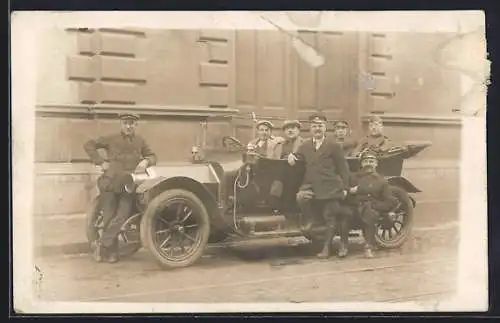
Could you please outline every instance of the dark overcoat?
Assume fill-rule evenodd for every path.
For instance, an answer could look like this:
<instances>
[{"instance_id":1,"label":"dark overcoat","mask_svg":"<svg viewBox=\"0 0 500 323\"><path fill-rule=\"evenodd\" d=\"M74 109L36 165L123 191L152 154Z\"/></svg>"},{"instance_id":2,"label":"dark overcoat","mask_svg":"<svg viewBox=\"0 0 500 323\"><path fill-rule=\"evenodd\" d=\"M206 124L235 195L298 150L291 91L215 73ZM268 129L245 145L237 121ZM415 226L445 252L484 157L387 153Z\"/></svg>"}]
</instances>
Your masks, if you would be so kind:
<instances>
[{"instance_id":1,"label":"dark overcoat","mask_svg":"<svg viewBox=\"0 0 500 323\"><path fill-rule=\"evenodd\" d=\"M343 190L348 187L349 179L349 168L343 152L342 146L335 142L335 139L326 137L318 150L315 149L312 138L309 138L302 143L298 149L297 155L298 159L305 161L305 175L302 187L311 187L314 193L316 199L341 199L344 195Z\"/></svg>"}]
</instances>

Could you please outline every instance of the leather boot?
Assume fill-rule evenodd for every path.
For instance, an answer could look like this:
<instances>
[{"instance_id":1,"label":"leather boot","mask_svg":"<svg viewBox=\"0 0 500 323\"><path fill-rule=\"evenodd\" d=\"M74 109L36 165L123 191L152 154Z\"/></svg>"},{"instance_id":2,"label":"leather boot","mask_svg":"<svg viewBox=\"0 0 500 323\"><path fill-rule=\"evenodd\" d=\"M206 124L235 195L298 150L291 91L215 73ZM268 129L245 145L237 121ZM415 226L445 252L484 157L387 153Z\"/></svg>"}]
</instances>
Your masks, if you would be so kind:
<instances>
[{"instance_id":1,"label":"leather boot","mask_svg":"<svg viewBox=\"0 0 500 323\"><path fill-rule=\"evenodd\" d=\"M348 243L346 241L345 237L341 237L340 245L339 247L338 256L339 258L343 258L347 256L348 254L348 246L347 248Z\"/></svg>"},{"instance_id":2,"label":"leather boot","mask_svg":"<svg viewBox=\"0 0 500 323\"><path fill-rule=\"evenodd\" d=\"M371 245L366 244L364 250L364 254L365 258L370 258L368 259L374 258L373 249L371 246Z\"/></svg>"},{"instance_id":3,"label":"leather boot","mask_svg":"<svg viewBox=\"0 0 500 323\"><path fill-rule=\"evenodd\" d=\"M317 257L321 259L326 259L330 257L332 242L332 240L335 234L335 227L331 226L329 226L325 235L325 238L323 248L321 252L317 254Z\"/></svg>"},{"instance_id":4,"label":"leather boot","mask_svg":"<svg viewBox=\"0 0 500 323\"><path fill-rule=\"evenodd\" d=\"M118 242L116 238L113 242L113 244L106 250L105 261L109 263L115 263L119 261L118 252Z\"/></svg>"},{"instance_id":5,"label":"leather boot","mask_svg":"<svg viewBox=\"0 0 500 323\"><path fill-rule=\"evenodd\" d=\"M349 228L349 222L345 219L340 220L342 221L340 225L340 245L338 253L338 257L343 258L347 256L348 252L348 248Z\"/></svg>"},{"instance_id":6,"label":"leather boot","mask_svg":"<svg viewBox=\"0 0 500 323\"><path fill-rule=\"evenodd\" d=\"M93 257L96 262L102 262L104 257L104 246L98 241L93 244Z\"/></svg>"}]
</instances>

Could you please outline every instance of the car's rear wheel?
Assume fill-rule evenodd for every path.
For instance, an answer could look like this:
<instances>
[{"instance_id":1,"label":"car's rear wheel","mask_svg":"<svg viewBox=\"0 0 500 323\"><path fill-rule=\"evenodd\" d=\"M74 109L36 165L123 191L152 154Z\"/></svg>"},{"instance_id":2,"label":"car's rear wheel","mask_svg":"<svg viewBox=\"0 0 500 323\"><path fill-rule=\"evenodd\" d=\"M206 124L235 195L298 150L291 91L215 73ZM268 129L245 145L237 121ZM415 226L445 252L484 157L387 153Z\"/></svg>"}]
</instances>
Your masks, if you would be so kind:
<instances>
[{"instance_id":1,"label":"car's rear wheel","mask_svg":"<svg viewBox=\"0 0 500 323\"><path fill-rule=\"evenodd\" d=\"M408 193L402 188L395 186L391 186L390 188L392 195L396 198L398 203L396 208L394 210L395 216L391 218L386 215L381 216L381 217L377 223L375 233L375 242L380 248L387 249L392 249L401 247L408 239L411 233L413 225L413 215L414 205Z\"/></svg>"},{"instance_id":2,"label":"car's rear wheel","mask_svg":"<svg viewBox=\"0 0 500 323\"><path fill-rule=\"evenodd\" d=\"M195 262L201 257L208 242L210 234L210 222L208 213L203 203L196 195L189 191L181 189L171 189L160 194L153 199L148 206L142 218L141 225L141 239L142 243L149 251L162 268L169 269L179 268L189 266Z\"/></svg>"},{"instance_id":3,"label":"car's rear wheel","mask_svg":"<svg viewBox=\"0 0 500 323\"><path fill-rule=\"evenodd\" d=\"M118 236L118 251L120 258L124 258L134 254L141 249L140 237L139 233L140 229L140 214L135 214L128 219L123 226ZM87 214L87 222L86 233L87 239L91 247L92 247L101 236L104 229L104 222L101 210L99 206L99 196L93 200L93 202Z\"/></svg>"}]
</instances>

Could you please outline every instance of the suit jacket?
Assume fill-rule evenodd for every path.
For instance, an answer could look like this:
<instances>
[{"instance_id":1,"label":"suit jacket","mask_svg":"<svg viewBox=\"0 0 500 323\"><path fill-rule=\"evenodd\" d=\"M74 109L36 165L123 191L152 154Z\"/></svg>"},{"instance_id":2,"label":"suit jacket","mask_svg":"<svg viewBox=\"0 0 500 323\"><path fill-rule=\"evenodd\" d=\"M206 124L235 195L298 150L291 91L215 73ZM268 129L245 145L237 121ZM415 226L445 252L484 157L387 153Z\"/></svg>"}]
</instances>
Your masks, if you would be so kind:
<instances>
[{"instance_id":1,"label":"suit jacket","mask_svg":"<svg viewBox=\"0 0 500 323\"><path fill-rule=\"evenodd\" d=\"M258 142L259 144L260 139L256 138L250 141L250 144L257 145L256 152L261 154L267 157L268 158L275 159L279 159L281 154L281 147L283 142L283 138L279 137L277 137L271 136L267 141L262 147L258 147Z\"/></svg>"},{"instance_id":2,"label":"suit jacket","mask_svg":"<svg viewBox=\"0 0 500 323\"><path fill-rule=\"evenodd\" d=\"M341 144L342 147L346 156L351 156L357 146L357 142L356 140L349 137L346 138L342 139L336 138L337 143Z\"/></svg>"},{"instance_id":3,"label":"suit jacket","mask_svg":"<svg viewBox=\"0 0 500 323\"><path fill-rule=\"evenodd\" d=\"M298 150L300 146L304 141L304 139L300 136L298 136L295 141L290 141L286 139L283 142L283 143L279 149L281 149L280 157L285 158L291 153L296 153Z\"/></svg>"},{"instance_id":4,"label":"suit jacket","mask_svg":"<svg viewBox=\"0 0 500 323\"><path fill-rule=\"evenodd\" d=\"M342 147L331 138L327 137L317 151L313 144L312 138L305 140L298 149L297 156L300 159L305 161L305 174L303 183L303 187L311 187L315 195L315 199L330 199L343 198L343 190L347 188L349 183L349 169Z\"/></svg>"}]
</instances>

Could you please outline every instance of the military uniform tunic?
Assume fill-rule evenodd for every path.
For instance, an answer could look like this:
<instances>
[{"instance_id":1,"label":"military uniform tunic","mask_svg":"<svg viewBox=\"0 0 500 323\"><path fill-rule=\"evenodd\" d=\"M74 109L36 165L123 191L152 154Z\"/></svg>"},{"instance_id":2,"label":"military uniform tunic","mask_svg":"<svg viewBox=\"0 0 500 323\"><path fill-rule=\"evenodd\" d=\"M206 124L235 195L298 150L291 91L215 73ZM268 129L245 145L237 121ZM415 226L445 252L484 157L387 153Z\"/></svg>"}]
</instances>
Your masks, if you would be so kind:
<instances>
[{"instance_id":1,"label":"military uniform tunic","mask_svg":"<svg viewBox=\"0 0 500 323\"><path fill-rule=\"evenodd\" d=\"M133 172L142 159L148 159L150 167L156 163L156 156L152 151L149 146L143 138L137 135L126 135L122 133L101 137L95 140L90 140L85 143L84 148L87 153L95 164L99 165L106 161L110 162L110 167L107 175L111 176L123 172ZM98 149L106 149L107 153L107 158L104 158L99 154Z\"/></svg>"},{"instance_id":2,"label":"military uniform tunic","mask_svg":"<svg viewBox=\"0 0 500 323\"><path fill-rule=\"evenodd\" d=\"M383 152L388 150L391 148L392 144L390 140L387 136L381 134L376 136L369 135L365 137L360 141L358 146L356 150L357 152L361 152L365 150L368 150L376 152Z\"/></svg>"}]
</instances>

